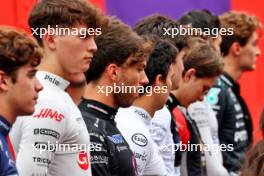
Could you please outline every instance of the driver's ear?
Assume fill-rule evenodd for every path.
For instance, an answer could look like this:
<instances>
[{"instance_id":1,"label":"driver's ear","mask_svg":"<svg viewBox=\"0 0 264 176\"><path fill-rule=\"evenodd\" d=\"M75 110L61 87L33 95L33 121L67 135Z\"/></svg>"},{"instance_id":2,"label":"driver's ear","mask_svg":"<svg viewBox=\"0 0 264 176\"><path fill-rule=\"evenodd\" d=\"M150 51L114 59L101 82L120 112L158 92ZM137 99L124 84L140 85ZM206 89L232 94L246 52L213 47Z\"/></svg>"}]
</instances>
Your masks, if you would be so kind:
<instances>
[{"instance_id":1,"label":"driver's ear","mask_svg":"<svg viewBox=\"0 0 264 176\"><path fill-rule=\"evenodd\" d=\"M158 74L155 79L155 82L154 80L153 86L161 86L162 82L163 84L162 75L160 74Z\"/></svg>"},{"instance_id":2,"label":"driver's ear","mask_svg":"<svg viewBox=\"0 0 264 176\"><path fill-rule=\"evenodd\" d=\"M236 56L240 55L241 51L241 46L238 42L234 42L231 46L229 50L232 54Z\"/></svg>"},{"instance_id":3,"label":"driver's ear","mask_svg":"<svg viewBox=\"0 0 264 176\"><path fill-rule=\"evenodd\" d=\"M48 31L43 37L43 45L44 45L51 50L55 50L56 48L56 44L58 41L58 36L49 34L48 35Z\"/></svg>"},{"instance_id":4,"label":"driver's ear","mask_svg":"<svg viewBox=\"0 0 264 176\"><path fill-rule=\"evenodd\" d=\"M11 78L10 77L6 75L6 73L1 70L0 71L0 91L8 91L8 87L9 83L11 80Z\"/></svg>"},{"instance_id":5,"label":"driver's ear","mask_svg":"<svg viewBox=\"0 0 264 176\"><path fill-rule=\"evenodd\" d=\"M111 80L113 80L113 82L118 82L119 79L121 74L121 70L120 67L119 67L115 64L109 64L106 69L106 73Z\"/></svg>"},{"instance_id":6,"label":"driver's ear","mask_svg":"<svg viewBox=\"0 0 264 176\"><path fill-rule=\"evenodd\" d=\"M185 73L182 78L183 81L188 82L190 79L191 81L191 78L195 76L196 72L197 71L193 68L189 69L188 69Z\"/></svg>"}]
</instances>

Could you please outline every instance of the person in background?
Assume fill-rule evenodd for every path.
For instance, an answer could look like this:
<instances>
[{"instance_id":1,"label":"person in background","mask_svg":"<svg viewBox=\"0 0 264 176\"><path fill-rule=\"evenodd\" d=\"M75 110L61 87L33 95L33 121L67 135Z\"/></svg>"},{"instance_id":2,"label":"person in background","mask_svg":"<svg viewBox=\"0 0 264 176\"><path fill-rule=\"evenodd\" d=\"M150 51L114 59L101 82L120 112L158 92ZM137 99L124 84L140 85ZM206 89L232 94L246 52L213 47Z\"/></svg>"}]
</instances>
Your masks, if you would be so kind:
<instances>
[{"instance_id":1,"label":"person in background","mask_svg":"<svg viewBox=\"0 0 264 176\"><path fill-rule=\"evenodd\" d=\"M240 176L263 176L264 174L264 140L262 139L251 149L249 151L247 155L247 158L245 163L241 170L241 172Z\"/></svg>"},{"instance_id":2,"label":"person in background","mask_svg":"<svg viewBox=\"0 0 264 176\"><path fill-rule=\"evenodd\" d=\"M129 144L136 157L139 175L156 175L161 176L170 174L165 166L163 159L159 152L159 147L152 138L151 133L151 121L156 111L162 109L168 98L168 96L172 86L172 82L174 74L174 66L178 52L178 50L168 41L157 38L154 42L153 50L149 56L145 70L149 83L144 86L145 91L141 95L140 97L136 99L131 107L119 109L116 118L117 125L120 130ZM170 134L170 138L172 139L172 135ZM170 155L174 155L171 151ZM173 147L173 145L169 147Z\"/></svg>"},{"instance_id":3,"label":"person in background","mask_svg":"<svg viewBox=\"0 0 264 176\"><path fill-rule=\"evenodd\" d=\"M205 143L201 137L199 130L196 123L190 116L186 110L190 104L198 100L202 101L204 97L210 88L218 77L222 72L222 62L220 56L210 42L206 41L199 37L194 37L188 41L188 48L185 55L183 59L185 69L181 80L178 89L172 92L175 97L175 102L178 102L178 106L182 107L183 114L177 107L173 109L173 114L175 118L177 127L178 127L181 144L187 145L188 144L198 144L203 147L195 150L190 149L182 153L181 166L181 175L202 175L206 174L206 167L205 158L206 152L211 152L203 149Z\"/></svg>"},{"instance_id":4,"label":"person in background","mask_svg":"<svg viewBox=\"0 0 264 176\"><path fill-rule=\"evenodd\" d=\"M144 69L146 65L146 59L149 53L149 45L129 27L117 19L109 18L109 22L108 27L102 30L102 35L96 37L96 41L98 48L90 67L86 74L87 86L83 97L79 106L88 130L90 134L91 142L95 147L91 152L91 165L93 176L104 176L108 175L125 176L136 176L137 174L135 158L128 144L122 134L118 129L115 122L115 116L119 107L126 107L130 106L139 94L136 92L123 91L127 87L137 87L146 84L148 80L145 74Z\"/></svg>"},{"instance_id":5,"label":"person in background","mask_svg":"<svg viewBox=\"0 0 264 176\"><path fill-rule=\"evenodd\" d=\"M172 64L174 68L174 75L172 81L172 85L171 90L177 89L181 78L182 72L184 68L182 59L185 53L184 48L186 47L186 43L188 36L178 35L173 38L169 35L164 35L166 30L173 28L179 28L179 24L173 20L168 17L157 14L153 14L155 15L148 16L138 21L134 28L137 33L142 36L154 36L163 39L167 40L173 44L179 51L176 57L176 61ZM160 146L165 146L163 145L172 146L181 142L178 135L177 130L174 119L172 116L172 110L174 107L175 103L171 97L173 96L170 92L169 99L161 110L157 111L151 121L151 126L155 127L155 129L151 130L151 134L155 143ZM166 168L168 175L174 174L175 166L176 165L178 169L180 163L175 163L175 157L179 160L180 156L180 152L174 152L173 146L169 150L160 150L160 153L166 166ZM158 133L160 135L154 135Z\"/></svg>"},{"instance_id":6,"label":"person in background","mask_svg":"<svg viewBox=\"0 0 264 176\"><path fill-rule=\"evenodd\" d=\"M180 24L181 25L189 25L193 28L196 28L201 29L202 32L207 32L208 37L212 38L213 44L217 51L220 52L220 45L222 41L222 37L220 34L219 35L221 26L220 25L220 21L218 17L208 10L193 10L188 12L183 15L177 20Z\"/></svg>"},{"instance_id":7,"label":"person in background","mask_svg":"<svg viewBox=\"0 0 264 176\"><path fill-rule=\"evenodd\" d=\"M215 149L209 154L207 151L205 154L207 174L209 176L216 176L214 175L223 176L228 175L227 171L225 167L223 167L223 162L222 155L221 151L216 148L219 147L218 126L217 119L212 109L205 99L204 101L197 101L193 103L188 106L188 112L190 116L196 123L202 139L204 143L210 146ZM219 53L220 53L220 46L222 39L220 32L220 22L219 18L207 10L194 10L188 12L179 18L179 23L183 25L191 25L192 28L195 28L200 30L206 32L208 38Z\"/></svg>"},{"instance_id":8,"label":"person in background","mask_svg":"<svg viewBox=\"0 0 264 176\"><path fill-rule=\"evenodd\" d=\"M260 127L262 134L264 140L264 108L263 108L260 119Z\"/></svg>"},{"instance_id":9,"label":"person in background","mask_svg":"<svg viewBox=\"0 0 264 176\"><path fill-rule=\"evenodd\" d=\"M223 56L224 68L224 72L207 94L206 100L211 106L216 114L219 126L218 130L220 145L233 145L233 151L222 151L223 156L224 166L231 175L239 175L239 171L245 160L246 153L252 141L252 126L251 117L247 106L240 94L240 88L238 81L244 72L255 70L256 66L256 57L261 53L257 43L259 38L256 30L260 28L260 23L256 17L243 12L229 11L219 16L222 29L223 28L227 29L232 29L233 33L230 35L222 35L221 52Z\"/></svg>"}]
</instances>

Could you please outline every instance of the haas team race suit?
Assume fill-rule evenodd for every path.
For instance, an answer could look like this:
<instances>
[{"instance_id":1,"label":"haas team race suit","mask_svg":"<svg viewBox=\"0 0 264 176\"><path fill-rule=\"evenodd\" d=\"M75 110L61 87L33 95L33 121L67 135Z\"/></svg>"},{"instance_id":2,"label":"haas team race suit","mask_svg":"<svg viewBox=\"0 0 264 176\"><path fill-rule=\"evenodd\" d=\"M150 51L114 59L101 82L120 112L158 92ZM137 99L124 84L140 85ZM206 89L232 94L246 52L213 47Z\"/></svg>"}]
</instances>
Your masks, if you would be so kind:
<instances>
[{"instance_id":1,"label":"haas team race suit","mask_svg":"<svg viewBox=\"0 0 264 176\"><path fill-rule=\"evenodd\" d=\"M69 83L69 82L54 74L42 71L38 71L36 75L37 78L43 86L43 90L39 92L39 98L35 108L33 115L26 117L18 117L10 133L10 136L17 158L16 162L18 171L21 176L44 176L48 175L57 176L64 176L68 175L75 176L91 175L91 169L89 161L89 143L90 145L89 135L83 119L79 110L65 90Z\"/></svg>"}]
</instances>

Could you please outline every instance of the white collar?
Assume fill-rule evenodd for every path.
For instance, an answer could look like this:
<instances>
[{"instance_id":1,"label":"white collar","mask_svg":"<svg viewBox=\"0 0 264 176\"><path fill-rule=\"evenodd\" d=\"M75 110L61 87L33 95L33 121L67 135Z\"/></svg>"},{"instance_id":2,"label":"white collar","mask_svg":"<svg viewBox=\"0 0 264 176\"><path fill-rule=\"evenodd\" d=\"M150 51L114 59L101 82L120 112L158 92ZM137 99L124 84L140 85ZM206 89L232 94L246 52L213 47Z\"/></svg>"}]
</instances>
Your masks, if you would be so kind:
<instances>
[{"instance_id":1,"label":"white collar","mask_svg":"<svg viewBox=\"0 0 264 176\"><path fill-rule=\"evenodd\" d=\"M142 119L145 124L148 125L151 123L151 119L152 119L149 113L144 109L140 107L135 106L131 106L131 107L133 110L133 112L137 114L140 118L141 119Z\"/></svg>"},{"instance_id":2,"label":"white collar","mask_svg":"<svg viewBox=\"0 0 264 176\"><path fill-rule=\"evenodd\" d=\"M69 81L66 80L59 76L49 72L43 71L37 71L36 76L42 85L47 86L51 87L49 86L57 87L62 90L64 91L69 85L70 84Z\"/></svg>"}]
</instances>

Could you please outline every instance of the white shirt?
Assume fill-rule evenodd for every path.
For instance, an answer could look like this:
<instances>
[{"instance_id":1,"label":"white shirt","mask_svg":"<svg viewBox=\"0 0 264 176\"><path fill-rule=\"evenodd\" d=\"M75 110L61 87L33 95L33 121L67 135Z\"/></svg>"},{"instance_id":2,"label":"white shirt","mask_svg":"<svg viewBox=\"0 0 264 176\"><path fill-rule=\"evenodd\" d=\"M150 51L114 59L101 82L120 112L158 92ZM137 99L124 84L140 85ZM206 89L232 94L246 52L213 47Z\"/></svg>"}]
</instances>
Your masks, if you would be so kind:
<instances>
[{"instance_id":1,"label":"white shirt","mask_svg":"<svg viewBox=\"0 0 264 176\"><path fill-rule=\"evenodd\" d=\"M219 151L219 146L218 129L218 125L216 117L213 111L209 105L204 101L203 102L197 101L189 106L188 108L188 112L191 118L195 121L201 137L204 143L205 144L210 147L211 151L205 151L205 155L207 174L209 176L226 176L229 174L228 173L225 167L224 169L221 151Z\"/></svg>"},{"instance_id":2,"label":"white shirt","mask_svg":"<svg viewBox=\"0 0 264 176\"><path fill-rule=\"evenodd\" d=\"M10 138L17 156L17 168L20 176L39 175L65 176L67 175L76 176L91 175L91 168L89 160L89 148L90 140L88 131L78 108L74 103L69 95L64 91L69 84L69 82L54 74L42 71L38 71L36 76L43 86L43 90L39 92L39 98L35 107L35 111L32 116L18 117L10 133ZM55 151L53 147L57 144L62 144ZM39 148L43 149L40 153ZM43 147L47 147L45 151Z\"/></svg>"},{"instance_id":3,"label":"white shirt","mask_svg":"<svg viewBox=\"0 0 264 176\"><path fill-rule=\"evenodd\" d=\"M173 175L175 171L174 166L175 156L173 139L171 131L171 114L165 104L164 107L160 110L155 112L154 116L151 121L151 126L150 131L152 138L157 145L159 146L159 151L161 155L166 166L166 168L168 175Z\"/></svg>"},{"instance_id":4,"label":"white shirt","mask_svg":"<svg viewBox=\"0 0 264 176\"><path fill-rule=\"evenodd\" d=\"M128 108L120 108L117 113L116 118L117 126L123 136L129 145L134 154L136 158L137 163L137 167L139 175L166 175L166 170L165 165L159 153L158 148L155 143L151 137L149 130L151 123L151 117L144 109L137 107L132 106Z\"/></svg>"}]
</instances>

